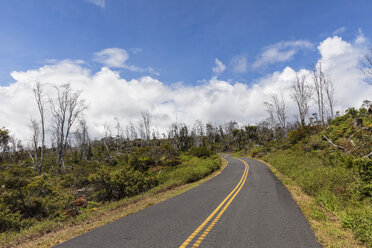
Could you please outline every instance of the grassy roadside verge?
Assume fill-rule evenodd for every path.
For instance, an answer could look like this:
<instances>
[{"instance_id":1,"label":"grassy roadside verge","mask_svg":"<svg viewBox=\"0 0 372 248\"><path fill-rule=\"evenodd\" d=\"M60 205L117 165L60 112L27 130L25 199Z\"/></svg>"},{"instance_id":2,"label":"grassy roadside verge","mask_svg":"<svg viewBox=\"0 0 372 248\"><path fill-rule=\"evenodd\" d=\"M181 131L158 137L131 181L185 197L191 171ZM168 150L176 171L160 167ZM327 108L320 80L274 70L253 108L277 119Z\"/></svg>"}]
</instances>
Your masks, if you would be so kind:
<instances>
[{"instance_id":1,"label":"grassy roadside verge","mask_svg":"<svg viewBox=\"0 0 372 248\"><path fill-rule=\"evenodd\" d=\"M77 236L120 218L139 211L147 207L158 203L182 193L195 187L219 174L227 165L227 161L215 156L211 158L205 159L200 159L193 157L183 157L181 165L164 172L160 177L161 183L160 185L140 195L114 202L104 204L95 208L88 209L76 217L66 222L44 221L39 223L28 230L24 230L19 233L7 233L0 237L0 247L49 247Z\"/></svg>"},{"instance_id":2,"label":"grassy roadside verge","mask_svg":"<svg viewBox=\"0 0 372 248\"><path fill-rule=\"evenodd\" d=\"M277 152L274 154L270 154L263 157L264 160L257 159L266 164L274 174L285 186L291 194L293 198L301 209L306 218L309 222L319 242L325 247L368 247L368 245L362 244L357 238L354 231L353 233L350 229L344 229L341 215L346 213L345 212L329 211L330 206L325 206L319 199L318 197L311 196L304 191L303 186L292 177L286 175L282 167L283 163L292 164L288 162L289 158L288 154L280 154ZM296 173L300 174L304 174L303 170L299 169ZM245 155L240 153L234 155L241 156ZM299 157L294 159L298 161ZM310 158L303 158L305 160ZM330 205L333 203L329 202Z\"/></svg>"}]
</instances>

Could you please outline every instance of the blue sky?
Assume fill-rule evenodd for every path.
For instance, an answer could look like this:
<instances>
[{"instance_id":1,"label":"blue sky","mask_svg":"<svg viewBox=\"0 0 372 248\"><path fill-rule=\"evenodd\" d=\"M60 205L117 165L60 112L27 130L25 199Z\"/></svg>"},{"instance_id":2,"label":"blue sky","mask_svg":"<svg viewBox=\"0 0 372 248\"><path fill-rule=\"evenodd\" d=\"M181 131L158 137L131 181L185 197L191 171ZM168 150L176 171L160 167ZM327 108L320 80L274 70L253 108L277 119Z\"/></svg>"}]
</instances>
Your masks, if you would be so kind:
<instances>
[{"instance_id":1,"label":"blue sky","mask_svg":"<svg viewBox=\"0 0 372 248\"><path fill-rule=\"evenodd\" d=\"M372 1L294 1L290 0L258 1L241 1L193 0L185 1L171 0L153 1L131 0L43 0L2 0L0 10L0 85L7 85L14 81L10 75L11 71L22 71L39 68L53 60L73 59L85 61L87 67L94 72L99 70L101 66L94 54L107 48L118 48L126 50L129 57L125 62L128 66L117 68L123 78L135 78L149 74L168 85L180 81L192 85L198 84L199 80L209 79L217 73L220 79L232 82L239 81L248 84L272 71L281 70L287 65L295 69L315 64L318 58L317 45L335 32L346 40L353 40L361 29L366 39L370 38ZM282 61L257 63L262 53L271 48L283 49L289 54L283 54ZM211 69L216 66L216 58L224 65L226 69L216 73ZM129 65L143 69L139 70L128 69ZM239 70L236 66L238 61L243 62ZM301 41L295 44L281 42ZM153 68L152 74L147 68Z\"/></svg>"}]
</instances>

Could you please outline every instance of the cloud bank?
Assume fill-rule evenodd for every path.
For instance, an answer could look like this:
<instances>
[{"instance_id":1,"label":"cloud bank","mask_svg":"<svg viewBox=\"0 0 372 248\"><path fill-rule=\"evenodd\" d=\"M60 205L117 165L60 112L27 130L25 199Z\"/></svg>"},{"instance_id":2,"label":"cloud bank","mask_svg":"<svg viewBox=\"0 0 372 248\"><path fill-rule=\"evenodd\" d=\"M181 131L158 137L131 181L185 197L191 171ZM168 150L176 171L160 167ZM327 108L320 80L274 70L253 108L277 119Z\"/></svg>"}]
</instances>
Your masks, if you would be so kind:
<instances>
[{"instance_id":1,"label":"cloud bank","mask_svg":"<svg viewBox=\"0 0 372 248\"><path fill-rule=\"evenodd\" d=\"M15 82L7 86L0 86L0 126L5 126L18 137L27 140L31 132L28 127L30 117L38 118L37 107L32 94L32 87L36 81L42 83L47 95L53 95L53 84L60 85L70 82L73 88L77 90L82 90L82 95L89 107L86 113L89 129L92 137L100 137L104 132L104 123L114 126L114 118L117 117L124 125L131 121L135 122L139 119L141 111L149 111L153 117L153 124L159 128L160 132L165 132L171 123L177 121L192 125L196 119L217 124L231 120L235 120L242 124L255 124L267 118L263 103L274 92L282 94L287 101L288 107L288 117L292 120L296 119L297 111L296 106L290 99L290 86L296 72L291 67L285 67L282 71L277 71L258 79L253 83L249 85L238 82L233 83L221 80L215 76L197 85L186 85L180 84L168 85L150 76L146 76L129 80L121 77L119 73L110 67L119 67L127 62L128 57L124 52L112 55L106 51L113 50L103 50L98 56L110 54L107 58L100 61L106 65L97 72L93 72L81 61L65 60L43 66L37 69L24 71L15 71L10 74ZM363 44L359 43L360 37L352 42L348 42L335 35L320 42L317 48L320 55L318 62L322 63L325 72L333 81L336 89L336 110L343 110L352 106L359 107L364 99L371 99L372 93L372 86L362 81L358 67L363 51ZM216 58L215 74L223 72L227 67ZM307 75L307 80L311 80L308 70L303 69L299 73Z\"/></svg>"}]
</instances>

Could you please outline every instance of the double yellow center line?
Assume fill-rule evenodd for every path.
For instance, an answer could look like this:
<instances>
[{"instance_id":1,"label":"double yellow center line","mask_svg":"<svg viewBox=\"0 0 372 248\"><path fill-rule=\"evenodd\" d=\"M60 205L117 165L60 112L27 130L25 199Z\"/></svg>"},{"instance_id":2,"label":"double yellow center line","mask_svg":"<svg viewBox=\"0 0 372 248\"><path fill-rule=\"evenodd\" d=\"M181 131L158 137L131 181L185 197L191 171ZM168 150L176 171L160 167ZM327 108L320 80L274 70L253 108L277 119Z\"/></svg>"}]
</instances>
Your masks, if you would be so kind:
<instances>
[{"instance_id":1,"label":"double yellow center line","mask_svg":"<svg viewBox=\"0 0 372 248\"><path fill-rule=\"evenodd\" d=\"M239 160L244 163L245 167L244 172L238 184L232 191L220 204L207 218L184 242L179 248L184 248L188 246L194 239L212 219L215 215L215 217L213 220L196 241L192 246L193 247L198 247L200 244L215 225L231 203L240 191L243 186L244 185L248 175L249 167L248 163L243 160L237 158L235 159Z\"/></svg>"}]
</instances>

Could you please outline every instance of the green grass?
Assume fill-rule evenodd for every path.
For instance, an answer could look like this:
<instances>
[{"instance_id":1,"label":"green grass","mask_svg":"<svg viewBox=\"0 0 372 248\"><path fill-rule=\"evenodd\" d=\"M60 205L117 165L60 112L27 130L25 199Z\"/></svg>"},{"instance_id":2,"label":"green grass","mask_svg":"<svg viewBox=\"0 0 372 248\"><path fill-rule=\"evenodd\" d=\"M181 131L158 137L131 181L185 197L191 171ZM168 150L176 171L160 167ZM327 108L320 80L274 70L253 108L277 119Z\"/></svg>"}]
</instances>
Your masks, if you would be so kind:
<instances>
[{"instance_id":1,"label":"green grass","mask_svg":"<svg viewBox=\"0 0 372 248\"><path fill-rule=\"evenodd\" d=\"M168 167L165 171L160 173L159 180L160 184L165 184L182 185L182 184L194 182L201 179L215 171L219 169L221 165L220 159L218 155L215 155L209 158L199 158L192 156L182 155L181 157L182 165L175 167Z\"/></svg>"},{"instance_id":2,"label":"green grass","mask_svg":"<svg viewBox=\"0 0 372 248\"><path fill-rule=\"evenodd\" d=\"M352 230L356 237L366 245L372 248L372 210L370 198L362 199L358 196L358 187L360 183L358 176L353 170L345 167L337 166L327 166L323 164L322 159L312 152L306 153L300 150L289 149L287 150L278 150L266 155L263 159L275 167L278 171L291 179L307 194L311 196L315 199L315 204L335 215L341 222L343 227ZM325 218L324 214L314 204L312 212L314 218L321 219Z\"/></svg>"}]
</instances>

